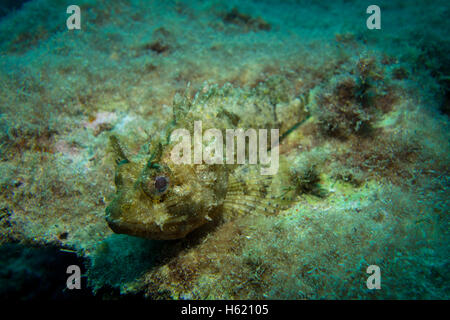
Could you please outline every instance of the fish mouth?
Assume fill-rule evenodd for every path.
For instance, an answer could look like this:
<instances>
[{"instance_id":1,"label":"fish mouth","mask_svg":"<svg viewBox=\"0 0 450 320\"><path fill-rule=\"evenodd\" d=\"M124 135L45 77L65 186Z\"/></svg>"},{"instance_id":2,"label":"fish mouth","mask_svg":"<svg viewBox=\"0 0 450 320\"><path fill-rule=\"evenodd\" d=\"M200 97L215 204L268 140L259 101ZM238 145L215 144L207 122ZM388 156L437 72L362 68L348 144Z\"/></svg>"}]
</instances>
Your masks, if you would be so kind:
<instances>
[{"instance_id":1,"label":"fish mouth","mask_svg":"<svg viewBox=\"0 0 450 320\"><path fill-rule=\"evenodd\" d=\"M105 219L109 227L113 232L121 234L126 233L120 226L121 224L119 218L121 215L120 210L115 209L118 208L113 204L115 203L111 203L105 210L106 214Z\"/></svg>"},{"instance_id":2,"label":"fish mouth","mask_svg":"<svg viewBox=\"0 0 450 320\"><path fill-rule=\"evenodd\" d=\"M154 240L173 240L185 237L189 232L183 228L176 227L174 228L169 227L163 229L154 222L149 223L145 223L125 221L121 218L122 214L119 208L112 203L106 208L106 215L105 219L109 227L114 233L123 234Z\"/></svg>"},{"instance_id":3,"label":"fish mouth","mask_svg":"<svg viewBox=\"0 0 450 320\"><path fill-rule=\"evenodd\" d=\"M180 215L173 215L164 211L164 207L155 206L154 204L145 205L140 201L132 199L128 193L119 193L106 208L105 213L105 219L109 227L114 233L123 234L154 240L172 240L184 238L191 232L205 224L209 221L202 216L196 216L192 220L189 210ZM133 205L128 204L133 203Z\"/></svg>"},{"instance_id":4,"label":"fish mouth","mask_svg":"<svg viewBox=\"0 0 450 320\"><path fill-rule=\"evenodd\" d=\"M146 238L152 238L142 224L138 223L134 223L123 221L122 217L122 213L118 207L112 202L106 209L106 215L105 219L110 229L115 233L120 234L124 234Z\"/></svg>"},{"instance_id":5,"label":"fish mouth","mask_svg":"<svg viewBox=\"0 0 450 320\"><path fill-rule=\"evenodd\" d=\"M114 233L121 234L127 234L127 235L156 240L165 240L164 237L161 237L157 234L153 232L149 232L149 230L143 225L136 223L125 222L112 217L107 215L106 220L109 227Z\"/></svg>"}]
</instances>

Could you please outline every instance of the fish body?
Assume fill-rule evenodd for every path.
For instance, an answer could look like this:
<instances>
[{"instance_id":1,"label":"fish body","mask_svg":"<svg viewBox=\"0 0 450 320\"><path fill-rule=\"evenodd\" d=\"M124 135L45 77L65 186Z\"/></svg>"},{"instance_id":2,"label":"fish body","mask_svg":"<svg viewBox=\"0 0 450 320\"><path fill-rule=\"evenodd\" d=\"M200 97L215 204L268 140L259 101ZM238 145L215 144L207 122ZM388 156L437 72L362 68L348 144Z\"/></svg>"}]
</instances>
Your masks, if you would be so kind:
<instances>
[{"instance_id":1,"label":"fish body","mask_svg":"<svg viewBox=\"0 0 450 320\"><path fill-rule=\"evenodd\" d=\"M118 160L118 164L115 175L116 194L106 210L106 219L112 231L146 238L163 240L183 238L189 233L205 224L241 213L256 211L271 212L279 208L278 202L274 200L275 186L279 191L279 184L275 183L277 176L261 176L260 171L261 164L224 164L188 163L178 164L173 161L172 152L177 142L172 139L170 133L177 129L183 129L194 135L194 122L201 121L204 130L213 129L221 130L241 128L266 129L279 129L284 132L306 118L307 114L303 103L289 103L275 106L266 98L255 93L255 89L237 89L228 84L221 88L214 86L202 90L191 100L187 94L175 96L173 104L174 121L167 125L168 130L159 137L154 139L152 154L144 161L135 161L127 158L115 137L111 140Z\"/></svg>"}]
</instances>

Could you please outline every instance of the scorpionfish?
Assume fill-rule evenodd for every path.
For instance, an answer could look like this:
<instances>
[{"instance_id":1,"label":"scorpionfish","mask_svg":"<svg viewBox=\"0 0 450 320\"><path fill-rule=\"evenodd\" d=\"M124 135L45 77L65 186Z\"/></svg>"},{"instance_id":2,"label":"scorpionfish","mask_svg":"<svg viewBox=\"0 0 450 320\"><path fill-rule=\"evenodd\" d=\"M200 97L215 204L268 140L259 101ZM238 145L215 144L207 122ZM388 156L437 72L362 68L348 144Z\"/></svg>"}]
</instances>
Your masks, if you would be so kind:
<instances>
[{"instance_id":1,"label":"scorpionfish","mask_svg":"<svg viewBox=\"0 0 450 320\"><path fill-rule=\"evenodd\" d=\"M176 94L173 101L173 119L168 121L165 132L161 132L158 137L152 137L151 146L148 157L141 160L134 160L127 156L116 137L111 135L111 143L115 153L117 165L115 176L116 193L106 210L106 219L113 232L158 240L180 239L196 229L219 219L230 219L240 214L259 212L266 214L273 214L289 205L289 200L283 192L286 182L282 164L278 173L274 175L260 175L261 164L225 164L189 163L178 164L172 161L171 152L177 142L171 139L170 133L177 129L183 128L194 135L194 121L201 121L204 130L211 129L221 130L241 128L266 129L278 129L280 133L280 144L286 135L305 121L309 117L304 96L285 102L275 103L267 93L259 88L234 88L230 83L223 86L207 86L193 97L188 94L188 90L183 94ZM250 144L246 139L246 147Z\"/></svg>"}]
</instances>

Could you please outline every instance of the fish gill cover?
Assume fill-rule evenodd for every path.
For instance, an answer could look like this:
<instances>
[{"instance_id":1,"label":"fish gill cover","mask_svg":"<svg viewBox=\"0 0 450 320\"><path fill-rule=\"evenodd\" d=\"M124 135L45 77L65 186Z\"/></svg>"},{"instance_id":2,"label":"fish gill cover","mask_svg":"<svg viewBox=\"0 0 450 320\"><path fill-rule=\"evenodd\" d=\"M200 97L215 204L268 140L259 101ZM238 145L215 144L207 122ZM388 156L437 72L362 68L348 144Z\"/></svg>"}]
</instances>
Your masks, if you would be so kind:
<instances>
[{"instance_id":1,"label":"fish gill cover","mask_svg":"<svg viewBox=\"0 0 450 320\"><path fill-rule=\"evenodd\" d=\"M81 295L104 299L136 298L153 299L449 299L449 192L450 136L449 125L450 7L447 1L375 1L209 1L77 0L4 1L0 10L0 241L1 247L0 298L16 299L52 298L68 300L76 281L65 288L65 264L79 266L82 273ZM227 140L227 130L241 130L248 135L241 141L244 163L227 152L234 139ZM44 276L52 267L63 275ZM261 174L271 165L273 174Z\"/></svg>"}]
</instances>

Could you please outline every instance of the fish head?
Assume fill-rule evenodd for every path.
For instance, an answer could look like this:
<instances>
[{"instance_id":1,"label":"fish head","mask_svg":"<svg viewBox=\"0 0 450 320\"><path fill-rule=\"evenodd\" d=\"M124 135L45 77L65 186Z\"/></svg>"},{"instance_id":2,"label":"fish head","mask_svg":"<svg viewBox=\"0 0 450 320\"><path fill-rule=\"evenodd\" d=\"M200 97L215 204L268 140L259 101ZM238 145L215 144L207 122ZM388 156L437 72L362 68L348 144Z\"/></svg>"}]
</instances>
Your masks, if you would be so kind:
<instances>
[{"instance_id":1,"label":"fish head","mask_svg":"<svg viewBox=\"0 0 450 320\"><path fill-rule=\"evenodd\" d=\"M106 210L106 219L110 227L114 232L158 240L165 240L182 238L192 231L209 222L220 210L226 191L226 177L222 169L214 166L181 164L173 164L168 153L144 164L138 162L124 161L118 165L115 176L116 194Z\"/></svg>"}]
</instances>

